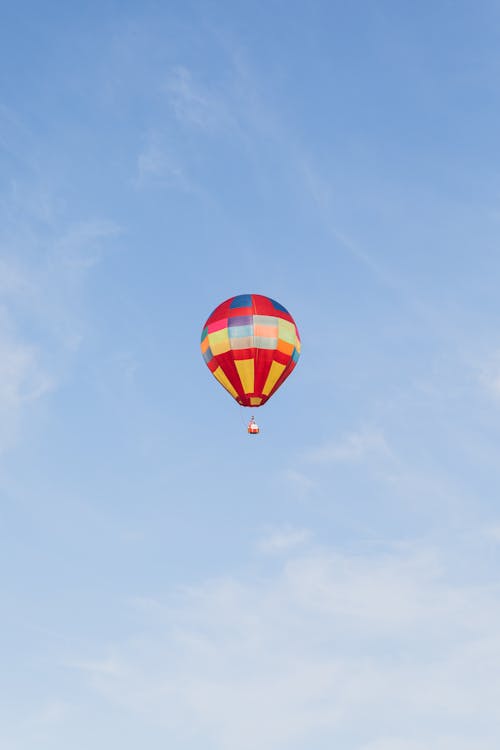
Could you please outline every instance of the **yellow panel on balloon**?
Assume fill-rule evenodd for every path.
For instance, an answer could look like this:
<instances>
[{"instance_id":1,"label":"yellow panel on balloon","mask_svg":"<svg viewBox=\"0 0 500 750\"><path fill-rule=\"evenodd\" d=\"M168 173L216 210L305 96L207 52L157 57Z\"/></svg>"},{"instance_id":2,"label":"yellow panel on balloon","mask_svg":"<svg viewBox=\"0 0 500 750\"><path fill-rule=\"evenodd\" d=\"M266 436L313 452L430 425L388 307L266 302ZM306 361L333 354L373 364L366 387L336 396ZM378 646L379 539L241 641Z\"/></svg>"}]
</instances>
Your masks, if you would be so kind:
<instances>
[{"instance_id":1,"label":"yellow panel on balloon","mask_svg":"<svg viewBox=\"0 0 500 750\"><path fill-rule=\"evenodd\" d=\"M262 393L267 396L275 385L279 378L282 374L285 368L283 364L273 361L264 386Z\"/></svg>"},{"instance_id":2,"label":"yellow panel on balloon","mask_svg":"<svg viewBox=\"0 0 500 750\"><path fill-rule=\"evenodd\" d=\"M229 380L220 366L213 372L214 376L234 398L238 399L238 394L232 385Z\"/></svg>"},{"instance_id":3,"label":"yellow panel on balloon","mask_svg":"<svg viewBox=\"0 0 500 750\"><path fill-rule=\"evenodd\" d=\"M296 338L296 332L295 325L292 323L283 319L278 319L278 337L283 340L291 344L295 344Z\"/></svg>"},{"instance_id":4,"label":"yellow panel on balloon","mask_svg":"<svg viewBox=\"0 0 500 750\"><path fill-rule=\"evenodd\" d=\"M258 397L250 397L250 405L253 406L259 406L261 403L262 402L262 398Z\"/></svg>"},{"instance_id":5,"label":"yellow panel on balloon","mask_svg":"<svg viewBox=\"0 0 500 750\"><path fill-rule=\"evenodd\" d=\"M224 329L217 331L208 334L208 338L211 350L214 356L225 353L230 350L230 345L228 333L228 329L224 327Z\"/></svg>"},{"instance_id":6,"label":"yellow panel on balloon","mask_svg":"<svg viewBox=\"0 0 500 750\"><path fill-rule=\"evenodd\" d=\"M235 363L245 394L249 394L254 392L254 358L249 359L235 360Z\"/></svg>"}]
</instances>

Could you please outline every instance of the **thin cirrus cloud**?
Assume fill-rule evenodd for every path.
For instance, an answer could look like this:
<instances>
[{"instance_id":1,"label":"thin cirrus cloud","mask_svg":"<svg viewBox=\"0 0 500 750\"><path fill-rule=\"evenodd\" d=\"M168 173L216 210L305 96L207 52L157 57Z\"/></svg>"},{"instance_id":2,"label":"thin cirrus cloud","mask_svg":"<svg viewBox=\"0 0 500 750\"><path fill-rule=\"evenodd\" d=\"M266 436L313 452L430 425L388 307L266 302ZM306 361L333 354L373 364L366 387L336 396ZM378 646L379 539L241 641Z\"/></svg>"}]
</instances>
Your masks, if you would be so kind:
<instances>
[{"instance_id":1,"label":"thin cirrus cloud","mask_svg":"<svg viewBox=\"0 0 500 750\"><path fill-rule=\"evenodd\" d=\"M265 554L281 554L290 552L290 550L301 547L311 541L312 536L310 530L306 529L287 528L277 529L268 534L258 542L258 550Z\"/></svg>"},{"instance_id":2,"label":"thin cirrus cloud","mask_svg":"<svg viewBox=\"0 0 500 750\"><path fill-rule=\"evenodd\" d=\"M112 221L97 219L90 219L49 228L42 240L31 238L22 242L16 241L14 232L1 240L4 258L0 266L0 297L4 313L4 330L6 325L15 328L19 310L27 317L36 318L38 324L46 335L43 339L46 343L52 337L58 337L67 327L66 323L71 320L88 274L102 259L105 243L120 234L121 228ZM20 225L29 222L29 217L19 216L15 223Z\"/></svg>"},{"instance_id":3,"label":"thin cirrus cloud","mask_svg":"<svg viewBox=\"0 0 500 750\"><path fill-rule=\"evenodd\" d=\"M37 399L49 390L53 384L49 375L45 373L39 359L39 354L34 346L27 345L18 340L14 340L3 335L0 339L0 410L3 412L18 408L25 403Z\"/></svg>"},{"instance_id":4,"label":"thin cirrus cloud","mask_svg":"<svg viewBox=\"0 0 500 750\"><path fill-rule=\"evenodd\" d=\"M366 428L361 430L352 432L337 440L331 441L310 450L306 455L306 460L311 463L359 462L371 457L389 457L393 454L382 431L370 428Z\"/></svg>"},{"instance_id":5,"label":"thin cirrus cloud","mask_svg":"<svg viewBox=\"0 0 500 750\"><path fill-rule=\"evenodd\" d=\"M0 453L13 444L16 440L18 435L19 417L33 403L47 395L55 388L56 382L52 373L48 371L43 362L39 347L24 342L18 337L12 336L1 330L2 326L0 322Z\"/></svg>"},{"instance_id":6,"label":"thin cirrus cloud","mask_svg":"<svg viewBox=\"0 0 500 750\"><path fill-rule=\"evenodd\" d=\"M500 352L495 352L481 368L479 374L479 383L484 393L494 400L500 400Z\"/></svg>"},{"instance_id":7,"label":"thin cirrus cloud","mask_svg":"<svg viewBox=\"0 0 500 750\"><path fill-rule=\"evenodd\" d=\"M73 664L87 683L116 710L126 711L155 725L167 744L195 748L203 737L206 747L274 750L296 746L329 747L340 740L345 750L439 747L489 747L488 740L498 728L497 707L500 696L500 614L497 585L453 583L438 550L422 543L353 554L291 544L277 572L264 572L252 579L240 573L178 591L174 597L157 607L139 608L144 618L141 632L113 645L101 659Z\"/></svg>"},{"instance_id":8,"label":"thin cirrus cloud","mask_svg":"<svg viewBox=\"0 0 500 750\"><path fill-rule=\"evenodd\" d=\"M120 233L121 229L112 220L92 219L70 222L56 221L52 212L38 209L48 201L46 190L40 190L40 201L36 197L36 191L19 186L6 197L2 206L2 214L7 218L0 239L2 258L0 262L0 412L2 419L0 430L0 450L10 445L16 438L20 416L35 402L43 398L56 389L68 358L79 346L83 333L80 304L87 275L101 260L105 243ZM20 193L29 193L29 201L23 202L20 198Z\"/></svg>"},{"instance_id":9,"label":"thin cirrus cloud","mask_svg":"<svg viewBox=\"0 0 500 750\"><path fill-rule=\"evenodd\" d=\"M228 105L227 94L210 89L198 83L189 69L183 66L176 66L170 72L166 81L165 88L173 111L178 121L189 126L208 131L216 130L234 125L234 117L231 113L231 109Z\"/></svg>"},{"instance_id":10,"label":"thin cirrus cloud","mask_svg":"<svg viewBox=\"0 0 500 750\"><path fill-rule=\"evenodd\" d=\"M194 188L192 180L188 178L185 168L174 154L173 150L162 143L162 139L158 136L147 136L145 145L137 158L137 176L134 183L137 188L145 188L149 187L168 188L191 192Z\"/></svg>"},{"instance_id":11,"label":"thin cirrus cloud","mask_svg":"<svg viewBox=\"0 0 500 750\"><path fill-rule=\"evenodd\" d=\"M380 476L381 467L384 467L383 476L388 481L393 481L394 476L400 478L401 468L398 461L390 447L384 434L381 430L367 427L352 431L337 439L327 441L322 444L304 451L301 458L302 468L287 468L282 475L284 480L297 496L307 497L322 485L314 473L314 467L322 466L326 467L337 464L354 465L362 464L368 467L376 461L377 471Z\"/></svg>"},{"instance_id":12,"label":"thin cirrus cloud","mask_svg":"<svg viewBox=\"0 0 500 750\"><path fill-rule=\"evenodd\" d=\"M359 750L430 750L427 741L423 741L401 738L387 738L366 744ZM433 740L432 745L432 750L478 750L477 739L470 740L454 735L450 735ZM495 750L496 746L495 742L482 738L481 741L481 750Z\"/></svg>"},{"instance_id":13,"label":"thin cirrus cloud","mask_svg":"<svg viewBox=\"0 0 500 750\"><path fill-rule=\"evenodd\" d=\"M215 85L208 85L202 82L196 72L182 65L173 66L167 78L165 88L170 107L178 123L187 128L193 128L205 133L228 132L245 140L248 135L263 137L275 144L275 150L281 152L283 161L294 174L294 184L298 181L302 187L302 192L309 200L329 233L339 245L365 265L386 285L408 293L401 280L386 269L341 228L334 218L336 214L333 186L314 161L309 144L302 144L299 137L280 116L273 105L262 96L260 82L255 76L250 67L244 64L241 51L233 49L228 58L229 77ZM153 159L154 170L160 162L171 159L163 152ZM141 155L147 165L146 153Z\"/></svg>"}]
</instances>

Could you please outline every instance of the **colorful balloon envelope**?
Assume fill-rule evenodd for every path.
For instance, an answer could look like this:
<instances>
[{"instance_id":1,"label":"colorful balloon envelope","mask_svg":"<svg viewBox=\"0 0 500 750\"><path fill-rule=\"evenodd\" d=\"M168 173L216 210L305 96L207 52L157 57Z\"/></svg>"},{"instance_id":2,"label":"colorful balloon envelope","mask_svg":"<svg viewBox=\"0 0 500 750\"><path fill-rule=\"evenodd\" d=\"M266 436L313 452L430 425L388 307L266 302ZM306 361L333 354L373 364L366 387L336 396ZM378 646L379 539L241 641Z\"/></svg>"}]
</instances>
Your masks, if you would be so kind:
<instances>
[{"instance_id":1,"label":"colorful balloon envelope","mask_svg":"<svg viewBox=\"0 0 500 750\"><path fill-rule=\"evenodd\" d=\"M201 351L207 365L214 376L240 405L254 408L263 405L278 389L294 369L300 354L300 339L297 327L291 315L281 304L266 296L254 294L246 294L232 297L219 305L209 317L203 329L201 340Z\"/></svg>"}]
</instances>

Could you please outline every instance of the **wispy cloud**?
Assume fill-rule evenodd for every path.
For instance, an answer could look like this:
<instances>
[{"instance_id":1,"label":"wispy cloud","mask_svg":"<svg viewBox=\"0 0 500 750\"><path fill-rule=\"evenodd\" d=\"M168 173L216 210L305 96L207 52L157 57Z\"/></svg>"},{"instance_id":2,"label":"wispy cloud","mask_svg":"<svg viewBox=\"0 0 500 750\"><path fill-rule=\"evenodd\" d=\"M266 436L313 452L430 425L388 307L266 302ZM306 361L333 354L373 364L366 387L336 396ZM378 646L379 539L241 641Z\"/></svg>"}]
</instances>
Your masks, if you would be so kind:
<instances>
[{"instance_id":1,"label":"wispy cloud","mask_svg":"<svg viewBox=\"0 0 500 750\"><path fill-rule=\"evenodd\" d=\"M103 660L98 660L88 661L83 660L71 662L68 662L66 666L70 668L80 670L96 676L106 675L107 676L113 676L118 675L123 671L121 666L115 658L108 658Z\"/></svg>"},{"instance_id":2,"label":"wispy cloud","mask_svg":"<svg viewBox=\"0 0 500 750\"><path fill-rule=\"evenodd\" d=\"M49 390L53 384L49 376L43 371L36 348L0 335L0 412L4 412L18 407L27 402L37 399Z\"/></svg>"},{"instance_id":3,"label":"wispy cloud","mask_svg":"<svg viewBox=\"0 0 500 750\"><path fill-rule=\"evenodd\" d=\"M454 734L435 738L432 742L432 750L478 750L479 746L483 750L495 750L496 744L496 740L492 740L482 737L479 745L477 739L469 739L458 736ZM429 745L427 740L422 741L400 737L389 737L364 745L359 750L429 750Z\"/></svg>"},{"instance_id":4,"label":"wispy cloud","mask_svg":"<svg viewBox=\"0 0 500 750\"><path fill-rule=\"evenodd\" d=\"M143 634L113 646L113 656L122 666L120 672L81 667L83 673L92 672L92 685L107 701L144 716L158 726L167 745L189 737L194 745L201 740L222 749L259 747L263 750L341 741L344 749L373 748L447 747L455 738L457 747L490 747L482 742L500 738L497 709L500 692L500 610L497 586L451 583L437 549L415 545L353 555L310 548L303 554L292 544L278 572L258 575L255 581L244 576L206 582L178 594L162 613L147 608ZM158 635L156 617L160 617L162 636Z\"/></svg>"},{"instance_id":5,"label":"wispy cloud","mask_svg":"<svg viewBox=\"0 0 500 750\"><path fill-rule=\"evenodd\" d=\"M304 188L312 201L329 233L338 244L371 270L381 280L388 286L399 288L402 282L391 274L378 262L357 244L355 240L340 229L337 222L335 206L336 202L331 181L325 178L317 166L313 164L311 158L305 149L296 148L296 169L301 174Z\"/></svg>"},{"instance_id":6,"label":"wispy cloud","mask_svg":"<svg viewBox=\"0 0 500 750\"><path fill-rule=\"evenodd\" d=\"M67 702L61 699L53 698L53 699L46 701L42 706L35 714L31 723L43 725L57 725L69 718L71 711L71 705Z\"/></svg>"},{"instance_id":7,"label":"wispy cloud","mask_svg":"<svg viewBox=\"0 0 500 750\"><path fill-rule=\"evenodd\" d=\"M0 414L2 418L0 429L0 450L13 443L17 433L19 418L32 403L42 398L56 388L68 358L78 346L82 336L81 301L84 284L89 272L101 261L104 245L122 230L113 222L102 218L68 222L55 217L44 189L38 201L36 191L17 183L15 191L8 190L1 196L0 217L6 219L0 232ZM27 192L30 197L25 203L21 198Z\"/></svg>"},{"instance_id":8,"label":"wispy cloud","mask_svg":"<svg viewBox=\"0 0 500 750\"><path fill-rule=\"evenodd\" d=\"M494 523L494 522L487 525L483 527L483 533L485 538L496 543L500 544L500 522Z\"/></svg>"},{"instance_id":9,"label":"wispy cloud","mask_svg":"<svg viewBox=\"0 0 500 750\"><path fill-rule=\"evenodd\" d=\"M137 157L137 177L135 181L136 187L143 188L152 186L172 188L191 192L194 188L192 181L188 178L185 168L175 154L174 150L166 145L159 134L148 134L144 147Z\"/></svg>"},{"instance_id":10,"label":"wispy cloud","mask_svg":"<svg viewBox=\"0 0 500 750\"><path fill-rule=\"evenodd\" d=\"M310 530L306 529L287 528L274 530L262 538L258 543L258 549L265 554L279 554L288 553L292 550L301 547L310 541L312 536Z\"/></svg>"},{"instance_id":11,"label":"wispy cloud","mask_svg":"<svg viewBox=\"0 0 500 750\"><path fill-rule=\"evenodd\" d=\"M479 370L479 383L485 393L491 398L497 401L500 401L500 352L495 352Z\"/></svg>"},{"instance_id":12,"label":"wispy cloud","mask_svg":"<svg viewBox=\"0 0 500 750\"><path fill-rule=\"evenodd\" d=\"M329 233L338 246L369 268L382 283L407 295L409 291L393 270L389 271L380 261L360 246L358 242L339 227L333 188L331 182L314 163L309 146L301 143L297 133L290 130L289 124L282 121L272 104L262 96L262 88L251 67L245 59L242 50L225 40L225 49L229 74L219 85L204 83L196 72L182 65L174 66L168 76L165 87L172 110L177 120L185 126L207 132L231 131L246 141L249 135L254 142L256 136L275 143L277 153L281 153L284 160L295 176L299 176L303 190Z\"/></svg>"},{"instance_id":13,"label":"wispy cloud","mask_svg":"<svg viewBox=\"0 0 500 750\"><path fill-rule=\"evenodd\" d=\"M300 471L295 468L289 468L282 473L282 477L284 480L293 490L298 496L305 497L309 496L316 486L316 481L312 478L304 471Z\"/></svg>"},{"instance_id":14,"label":"wispy cloud","mask_svg":"<svg viewBox=\"0 0 500 750\"><path fill-rule=\"evenodd\" d=\"M61 264L71 272L79 274L94 266L101 260L103 253L103 241L117 236L122 232L122 228L114 222L109 220L92 219L71 224L55 241L53 254L56 260L60 260Z\"/></svg>"},{"instance_id":15,"label":"wispy cloud","mask_svg":"<svg viewBox=\"0 0 500 750\"><path fill-rule=\"evenodd\" d=\"M348 462L359 462L371 457L391 457L391 451L384 435L381 431L369 428L365 428L359 431L350 433L338 440L330 441L307 452L306 460L313 463Z\"/></svg>"},{"instance_id":16,"label":"wispy cloud","mask_svg":"<svg viewBox=\"0 0 500 750\"><path fill-rule=\"evenodd\" d=\"M177 119L183 124L208 131L218 130L234 124L234 119L230 112L226 95L197 81L191 70L183 66L176 66L170 72L167 78L165 86L172 108Z\"/></svg>"}]
</instances>

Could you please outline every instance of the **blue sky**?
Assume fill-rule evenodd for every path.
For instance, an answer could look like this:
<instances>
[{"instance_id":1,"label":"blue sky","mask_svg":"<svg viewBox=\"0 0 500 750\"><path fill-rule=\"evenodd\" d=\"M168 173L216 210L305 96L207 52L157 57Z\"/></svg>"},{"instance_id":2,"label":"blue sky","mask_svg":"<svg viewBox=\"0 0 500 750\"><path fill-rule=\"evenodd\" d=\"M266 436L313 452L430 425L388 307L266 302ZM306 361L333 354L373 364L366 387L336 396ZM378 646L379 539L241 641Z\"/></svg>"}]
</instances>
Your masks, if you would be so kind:
<instances>
[{"instance_id":1,"label":"blue sky","mask_svg":"<svg viewBox=\"0 0 500 750\"><path fill-rule=\"evenodd\" d=\"M497 2L381 2L164 3L3 4L0 37L0 536L1 604L0 747L12 750L164 749L247 750L497 750L500 740L500 536L498 426L500 411L499 253L500 7ZM256 414L262 431L257 440L247 438L248 416L211 377L199 353L200 328L214 307L231 295L250 292L269 294L292 311L302 335L303 353L296 370L274 399Z\"/></svg>"}]
</instances>

